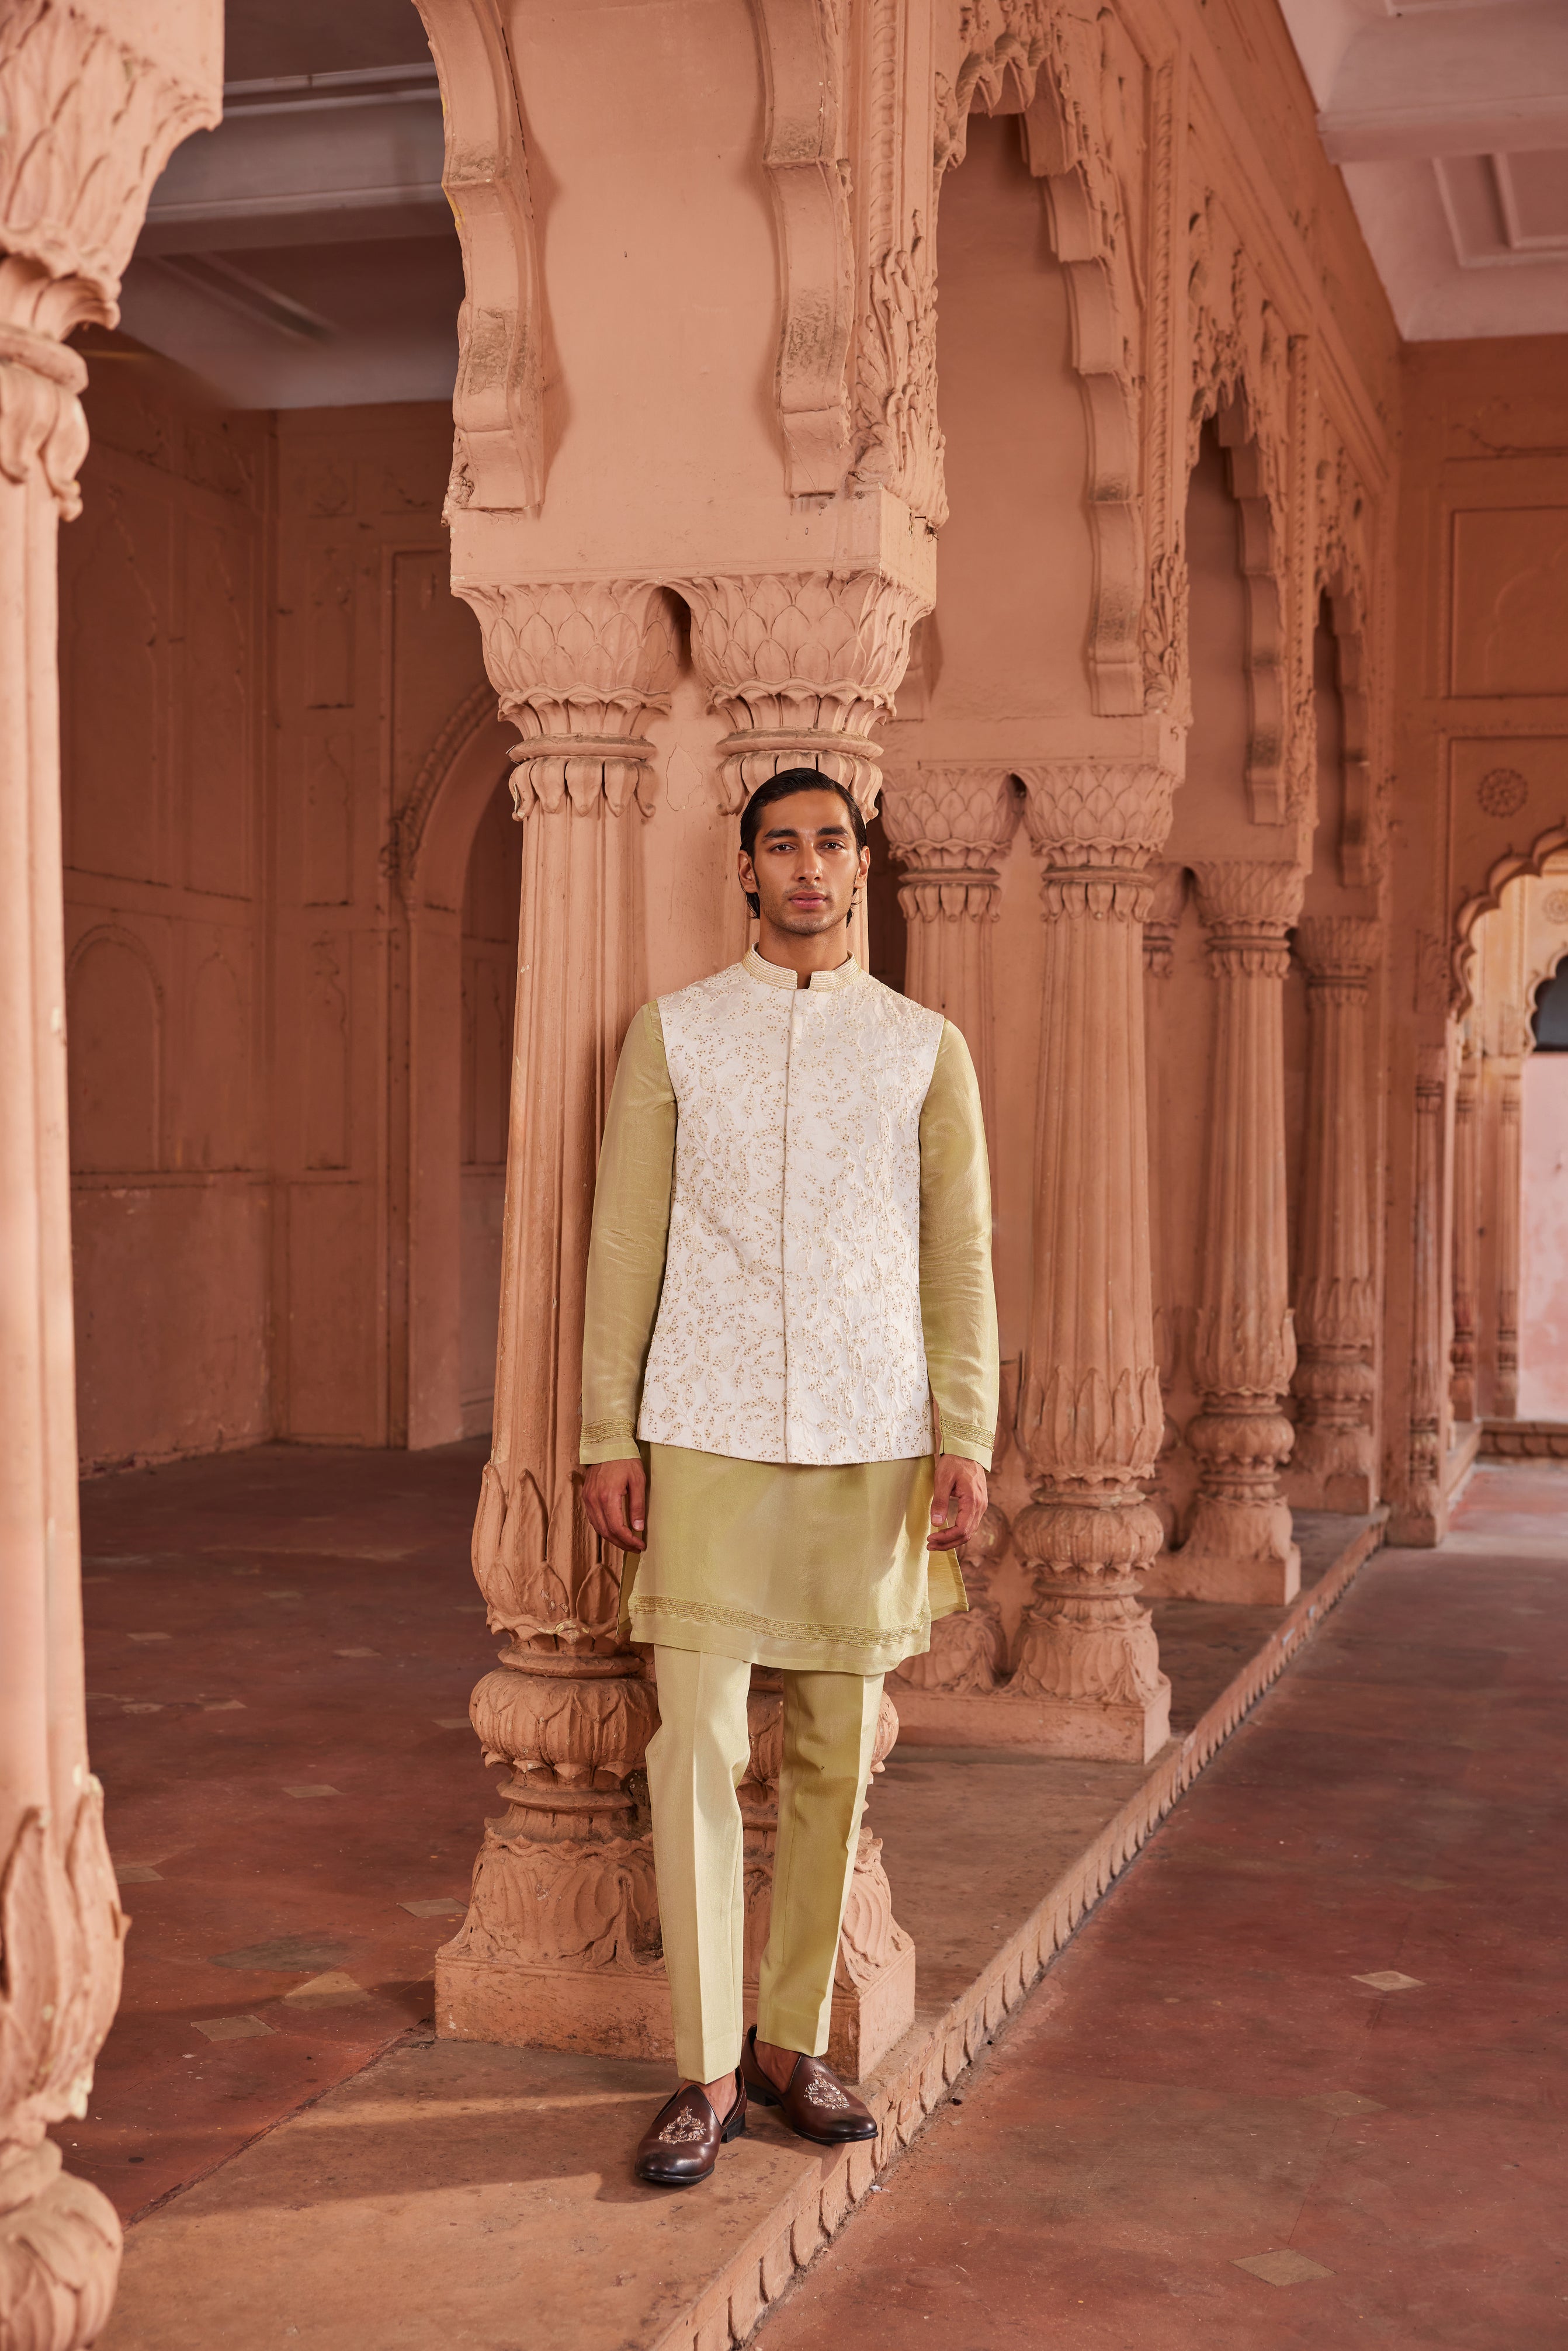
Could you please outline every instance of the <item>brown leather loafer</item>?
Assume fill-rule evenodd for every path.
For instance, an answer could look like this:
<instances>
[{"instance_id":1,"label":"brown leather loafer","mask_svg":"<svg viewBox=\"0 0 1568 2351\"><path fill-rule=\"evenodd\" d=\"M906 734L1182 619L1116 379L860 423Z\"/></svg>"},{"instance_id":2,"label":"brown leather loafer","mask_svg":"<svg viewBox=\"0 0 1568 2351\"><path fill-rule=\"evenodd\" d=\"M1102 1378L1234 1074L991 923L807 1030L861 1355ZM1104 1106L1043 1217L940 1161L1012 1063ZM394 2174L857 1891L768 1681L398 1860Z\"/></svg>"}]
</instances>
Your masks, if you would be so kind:
<instances>
[{"instance_id":1,"label":"brown leather loafer","mask_svg":"<svg viewBox=\"0 0 1568 2351\"><path fill-rule=\"evenodd\" d=\"M748 2094L768 2106L778 2106L789 2127L807 2140L828 2147L875 2139L879 2126L869 2109L856 2095L844 2087L822 2060L800 2053L785 2089L779 2090L763 2069L755 2051L756 2027L747 2032L739 2074Z\"/></svg>"},{"instance_id":2,"label":"brown leather loafer","mask_svg":"<svg viewBox=\"0 0 1568 2351\"><path fill-rule=\"evenodd\" d=\"M706 2180L713 2172L720 2147L746 2131L747 2091L739 2067L735 2077L736 2097L721 2122L701 2085L685 2083L662 2108L639 2144L634 2162L635 2176L645 2183L678 2188Z\"/></svg>"}]
</instances>

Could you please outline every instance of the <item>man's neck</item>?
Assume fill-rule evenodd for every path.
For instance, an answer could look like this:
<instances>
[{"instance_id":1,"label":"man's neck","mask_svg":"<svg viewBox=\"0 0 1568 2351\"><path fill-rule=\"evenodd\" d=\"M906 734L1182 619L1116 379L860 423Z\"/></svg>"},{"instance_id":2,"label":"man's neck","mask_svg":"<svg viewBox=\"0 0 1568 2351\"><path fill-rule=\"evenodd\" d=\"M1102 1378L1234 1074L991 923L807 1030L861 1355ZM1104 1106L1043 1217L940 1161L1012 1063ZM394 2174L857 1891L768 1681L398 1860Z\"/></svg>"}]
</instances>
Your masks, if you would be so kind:
<instances>
[{"instance_id":1,"label":"man's neck","mask_svg":"<svg viewBox=\"0 0 1568 2351\"><path fill-rule=\"evenodd\" d=\"M808 987L814 973L835 971L842 967L850 954L846 925L836 924L831 931L804 935L790 934L779 929L764 919L761 924L756 950L765 962L796 972L798 987Z\"/></svg>"}]
</instances>

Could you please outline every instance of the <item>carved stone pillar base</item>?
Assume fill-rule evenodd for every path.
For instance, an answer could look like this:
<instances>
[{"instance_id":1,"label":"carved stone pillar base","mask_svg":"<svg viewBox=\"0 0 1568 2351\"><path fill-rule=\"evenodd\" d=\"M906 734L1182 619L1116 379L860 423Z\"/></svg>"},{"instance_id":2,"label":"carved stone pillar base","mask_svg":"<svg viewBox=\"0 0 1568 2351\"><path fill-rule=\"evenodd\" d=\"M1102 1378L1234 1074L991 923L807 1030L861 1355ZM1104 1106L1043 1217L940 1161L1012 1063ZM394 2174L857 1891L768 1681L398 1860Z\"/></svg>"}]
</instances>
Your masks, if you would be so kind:
<instances>
[{"instance_id":1,"label":"carved stone pillar base","mask_svg":"<svg viewBox=\"0 0 1568 2351\"><path fill-rule=\"evenodd\" d=\"M629 1782L656 1723L656 1703L636 1656L577 1656L515 1651L476 1687L471 1710L488 1761L524 1759L502 1788L508 1812L486 1823L464 1927L436 1956L436 2032L444 2037L623 2055L659 2056L674 2050L669 1996L664 1968L651 1841L643 1832Z\"/></svg>"},{"instance_id":2,"label":"carved stone pillar base","mask_svg":"<svg viewBox=\"0 0 1568 2351\"><path fill-rule=\"evenodd\" d=\"M1170 1683L1159 1668L1156 1639L1150 1614L1138 1596L1164 1536L1158 1516L1137 1489L1045 1488L1035 1504L1020 1515L1016 1532L1019 1549L1041 1594L1024 1620L1019 1665L1006 1696L1009 1711L1029 1724L1029 1738L1014 1741L1056 1754L1144 1762L1157 1753L1169 1736Z\"/></svg>"},{"instance_id":3,"label":"carved stone pillar base","mask_svg":"<svg viewBox=\"0 0 1568 2351\"><path fill-rule=\"evenodd\" d=\"M862 2083L914 2022L916 1954L913 1940L894 1919L880 1841L862 1822L853 1876L846 1901L835 1975L827 2061L847 2082ZM745 2016L748 2025L756 2022L758 1976L768 1933L782 1750L782 1678L775 1670L754 1667L749 1711L752 1748L750 1766L738 1792L746 1838ZM901 1719L884 1693L873 1750L873 1776L880 1774L899 1734Z\"/></svg>"},{"instance_id":4,"label":"carved stone pillar base","mask_svg":"<svg viewBox=\"0 0 1568 2351\"><path fill-rule=\"evenodd\" d=\"M1153 1596L1283 1607L1295 1598L1301 1588L1301 1555L1292 1537L1291 1512L1282 1500L1261 1504L1234 1503L1212 1495L1200 1495L1196 1501L1191 1531L1181 1550L1162 1555L1145 1586Z\"/></svg>"},{"instance_id":5,"label":"carved stone pillar base","mask_svg":"<svg viewBox=\"0 0 1568 2351\"><path fill-rule=\"evenodd\" d=\"M1277 1463L1291 1445L1291 1426L1276 1409L1249 1410L1233 1402L1223 1410L1202 1414L1188 1428L1189 1442L1199 1461L1204 1483L1196 1498L1186 1540L1179 1550L1159 1559L1146 1587L1160 1595L1249 1604L1286 1605L1300 1592L1300 1550L1293 1540L1291 1512L1278 1490Z\"/></svg>"}]
</instances>

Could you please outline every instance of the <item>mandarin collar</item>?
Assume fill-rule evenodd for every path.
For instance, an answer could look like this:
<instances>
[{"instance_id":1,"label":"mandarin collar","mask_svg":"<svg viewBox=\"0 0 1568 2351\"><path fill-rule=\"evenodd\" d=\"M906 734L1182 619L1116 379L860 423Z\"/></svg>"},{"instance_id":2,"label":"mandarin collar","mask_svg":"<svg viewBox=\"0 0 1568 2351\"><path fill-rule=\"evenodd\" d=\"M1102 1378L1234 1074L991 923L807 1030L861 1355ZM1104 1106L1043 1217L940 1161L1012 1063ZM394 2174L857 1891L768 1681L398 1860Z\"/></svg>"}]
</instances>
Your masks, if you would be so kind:
<instances>
[{"instance_id":1,"label":"mandarin collar","mask_svg":"<svg viewBox=\"0 0 1568 2351\"><path fill-rule=\"evenodd\" d=\"M769 986L788 989L794 993L828 993L852 986L864 977L862 968L852 955L836 970L814 972L810 977L807 991L799 990L798 974L765 960L753 946L742 959L741 967L753 978Z\"/></svg>"}]
</instances>

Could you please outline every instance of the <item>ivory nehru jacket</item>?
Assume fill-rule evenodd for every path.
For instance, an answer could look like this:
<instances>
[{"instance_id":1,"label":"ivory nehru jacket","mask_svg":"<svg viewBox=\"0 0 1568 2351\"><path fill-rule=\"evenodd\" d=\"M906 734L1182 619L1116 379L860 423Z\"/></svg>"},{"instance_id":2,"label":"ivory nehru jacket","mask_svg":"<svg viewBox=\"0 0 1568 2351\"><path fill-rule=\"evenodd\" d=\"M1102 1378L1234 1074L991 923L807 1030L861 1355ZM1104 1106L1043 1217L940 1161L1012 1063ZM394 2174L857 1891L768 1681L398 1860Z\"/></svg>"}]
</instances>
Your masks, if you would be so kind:
<instances>
[{"instance_id":1,"label":"ivory nehru jacket","mask_svg":"<svg viewBox=\"0 0 1568 2351\"><path fill-rule=\"evenodd\" d=\"M759 1462L823 1466L906 1459L932 1452L934 1433L921 1303L921 1118L945 1025L941 1016L881 985L852 962L801 988L793 975L753 956L657 1002L678 1120L664 1277L644 1374L637 1434L644 1441Z\"/></svg>"}]
</instances>

